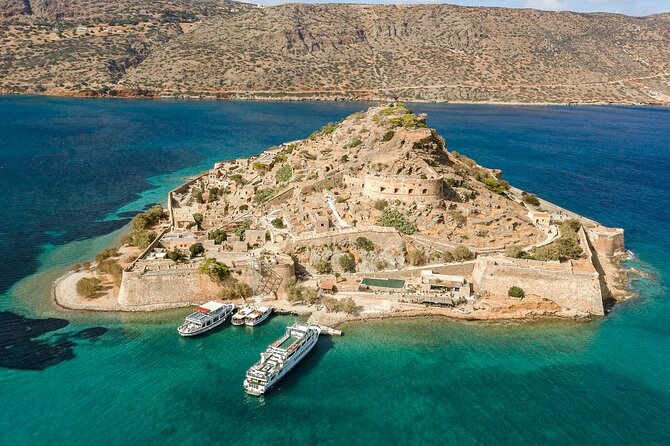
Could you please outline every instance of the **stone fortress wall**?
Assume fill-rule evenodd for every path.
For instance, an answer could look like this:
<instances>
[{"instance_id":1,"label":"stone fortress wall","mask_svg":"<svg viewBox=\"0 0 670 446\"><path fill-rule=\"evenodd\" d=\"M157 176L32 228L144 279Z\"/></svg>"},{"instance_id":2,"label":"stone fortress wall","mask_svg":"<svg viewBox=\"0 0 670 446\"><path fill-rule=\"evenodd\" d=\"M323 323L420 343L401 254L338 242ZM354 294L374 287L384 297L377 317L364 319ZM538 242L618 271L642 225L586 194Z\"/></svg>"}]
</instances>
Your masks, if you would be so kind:
<instances>
[{"instance_id":1,"label":"stone fortress wall","mask_svg":"<svg viewBox=\"0 0 670 446\"><path fill-rule=\"evenodd\" d=\"M443 178L431 179L426 179L406 177L378 177L370 175L366 175L363 179L351 177L345 177L345 182L348 186L362 189L362 194L368 198L375 200L398 200L410 202L435 202L443 199Z\"/></svg>"},{"instance_id":2,"label":"stone fortress wall","mask_svg":"<svg viewBox=\"0 0 670 446\"><path fill-rule=\"evenodd\" d=\"M477 259L472 275L472 279L475 291L482 295L488 294L506 296L510 287L517 286L523 289L527 296L539 296L553 301L566 310L573 310L596 315L604 315L603 296L598 273L594 270L590 272L574 272L570 263L562 264L529 260L516 259L497 257L482 257Z\"/></svg>"},{"instance_id":3,"label":"stone fortress wall","mask_svg":"<svg viewBox=\"0 0 670 446\"><path fill-rule=\"evenodd\" d=\"M210 300L216 296L218 287L209 277L198 273L197 269L191 270L181 269L154 271L124 271L118 298L118 302L124 309L134 310L168 308L178 306L201 303Z\"/></svg>"}]
</instances>

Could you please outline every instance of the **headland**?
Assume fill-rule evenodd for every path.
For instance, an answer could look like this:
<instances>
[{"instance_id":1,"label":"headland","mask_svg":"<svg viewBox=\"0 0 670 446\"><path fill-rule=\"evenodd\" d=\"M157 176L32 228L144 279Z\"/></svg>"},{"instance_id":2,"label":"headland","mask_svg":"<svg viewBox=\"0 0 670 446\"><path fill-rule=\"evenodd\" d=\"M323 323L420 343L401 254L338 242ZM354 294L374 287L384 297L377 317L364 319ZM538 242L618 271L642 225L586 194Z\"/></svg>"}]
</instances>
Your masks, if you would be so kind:
<instances>
[{"instance_id":1,"label":"headland","mask_svg":"<svg viewBox=\"0 0 670 446\"><path fill-rule=\"evenodd\" d=\"M619 261L626 255L623 229L608 228L507 184L499 170L485 168L461 154L449 152L444 141L425 121L398 102L354 114L337 123L330 123L303 140L285 143L251 158L216 163L214 167L168 193L166 209L157 206L136 217L122 247L105 250L90 264L78 265L54 284L54 298L59 305L73 309L108 311L150 311L202 303L215 297L227 301L263 301L282 311L311 315L314 322L331 325L354 319L438 315L471 320L531 319L549 317L584 319L605 315L611 303L627 297L626 278Z\"/></svg>"}]
</instances>

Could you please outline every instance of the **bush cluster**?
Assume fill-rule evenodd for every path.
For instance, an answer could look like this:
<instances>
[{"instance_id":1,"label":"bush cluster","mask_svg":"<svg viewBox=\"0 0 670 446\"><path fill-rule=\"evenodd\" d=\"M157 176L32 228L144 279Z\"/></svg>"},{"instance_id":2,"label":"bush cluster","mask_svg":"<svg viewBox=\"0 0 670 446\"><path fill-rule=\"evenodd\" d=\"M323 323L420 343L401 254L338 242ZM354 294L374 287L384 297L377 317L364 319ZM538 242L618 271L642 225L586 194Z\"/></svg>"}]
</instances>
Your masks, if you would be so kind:
<instances>
[{"instance_id":1,"label":"bush cluster","mask_svg":"<svg viewBox=\"0 0 670 446\"><path fill-rule=\"evenodd\" d=\"M401 212L396 209L386 207L382 212L382 216L378 223L381 226L392 227L404 234L412 234L418 231L418 228L405 217Z\"/></svg>"},{"instance_id":2,"label":"bush cluster","mask_svg":"<svg viewBox=\"0 0 670 446\"><path fill-rule=\"evenodd\" d=\"M199 266L198 271L199 273L207 275L219 282L223 282L229 275L230 271L227 265L221 262L216 261L214 258L208 258Z\"/></svg>"},{"instance_id":3,"label":"bush cluster","mask_svg":"<svg viewBox=\"0 0 670 446\"><path fill-rule=\"evenodd\" d=\"M327 312L344 312L350 314L356 313L356 304L354 300L350 297L339 299L329 296L322 299L322 302L326 308Z\"/></svg>"},{"instance_id":4,"label":"bush cluster","mask_svg":"<svg viewBox=\"0 0 670 446\"><path fill-rule=\"evenodd\" d=\"M287 182L290 180L293 175L293 169L290 164L283 164L277 171L275 175L276 180L278 183L282 183Z\"/></svg>"},{"instance_id":5,"label":"bush cluster","mask_svg":"<svg viewBox=\"0 0 670 446\"><path fill-rule=\"evenodd\" d=\"M102 289L102 285L100 280L96 278L82 278L77 282L76 286L76 290L79 295L84 298L92 298Z\"/></svg>"}]
</instances>

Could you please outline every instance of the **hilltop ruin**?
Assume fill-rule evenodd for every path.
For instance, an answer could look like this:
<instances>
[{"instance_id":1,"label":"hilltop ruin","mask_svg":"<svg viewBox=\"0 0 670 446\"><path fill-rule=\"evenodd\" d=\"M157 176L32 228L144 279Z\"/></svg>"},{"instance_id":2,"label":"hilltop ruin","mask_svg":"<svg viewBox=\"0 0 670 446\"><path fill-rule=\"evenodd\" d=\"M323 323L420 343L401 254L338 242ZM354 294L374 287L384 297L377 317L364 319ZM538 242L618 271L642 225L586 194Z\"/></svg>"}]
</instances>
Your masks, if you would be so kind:
<instances>
[{"instance_id":1,"label":"hilltop ruin","mask_svg":"<svg viewBox=\"0 0 670 446\"><path fill-rule=\"evenodd\" d=\"M485 168L465 156L447 150L444 140L426 124L426 116L417 116L400 103L374 107L327 125L304 140L282 144L251 158L224 161L169 193L165 219L155 240L124 269L112 310L150 310L198 303L225 289L223 297L273 300L277 306L291 307L287 300L301 304L296 295L308 288L324 295L337 294L354 299L359 315L412 312L438 307L474 318L528 317L535 315L583 316L604 314L606 300L626 294L615 259L623 250L623 230L606 228L507 185L499 171ZM211 274L211 265L226 269L225 275ZM247 283L247 292L234 293Z\"/></svg>"}]
</instances>

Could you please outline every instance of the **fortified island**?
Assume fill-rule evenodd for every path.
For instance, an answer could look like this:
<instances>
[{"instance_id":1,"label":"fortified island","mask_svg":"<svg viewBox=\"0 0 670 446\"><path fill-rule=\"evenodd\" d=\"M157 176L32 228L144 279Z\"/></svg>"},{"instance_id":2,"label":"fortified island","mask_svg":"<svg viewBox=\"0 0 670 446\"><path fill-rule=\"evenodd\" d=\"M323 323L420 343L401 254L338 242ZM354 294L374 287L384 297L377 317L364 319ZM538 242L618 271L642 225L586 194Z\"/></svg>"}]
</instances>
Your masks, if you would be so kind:
<instances>
[{"instance_id":1,"label":"fortified island","mask_svg":"<svg viewBox=\"0 0 670 446\"><path fill-rule=\"evenodd\" d=\"M352 319L433 314L475 320L520 319L539 317L588 318L605 314L610 303L626 297L626 276L619 264L625 254L623 230L604 226L513 187L503 180L501 171L485 168L463 155L447 150L444 140L426 124L426 116L414 114L401 103L377 106L327 125L305 139L273 147L255 157L221 162L167 194L167 208L157 206L137 216L123 246L101 252L91 264L78 265L55 283L54 296L59 305L74 309L118 311L150 311L202 303L215 298L231 302L263 301L282 311L313 315L310 322L332 324Z\"/></svg>"}]
</instances>

